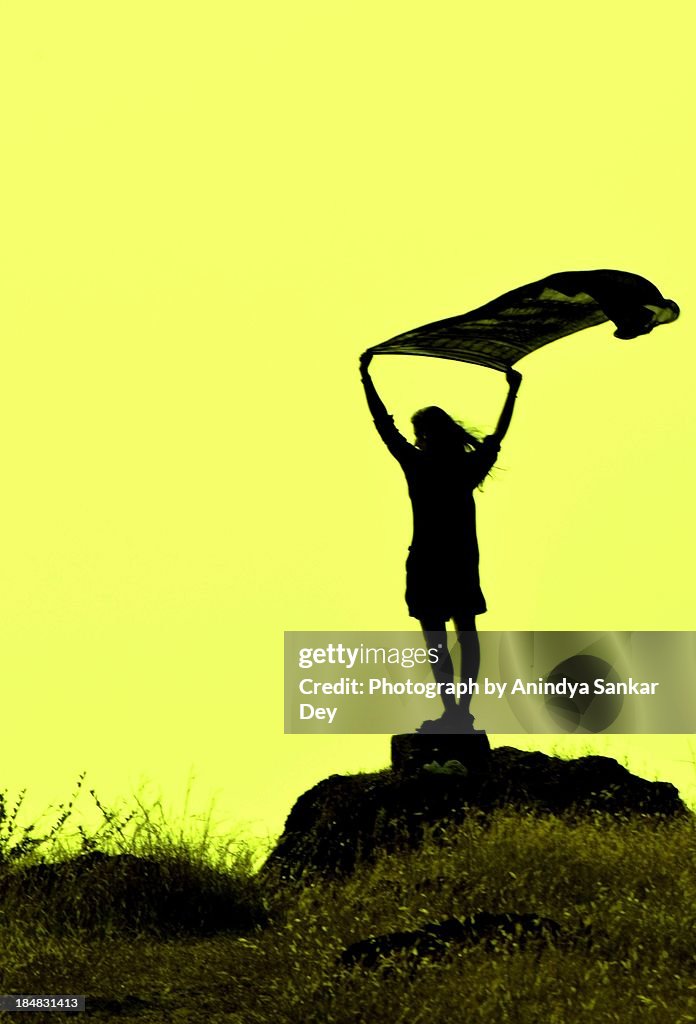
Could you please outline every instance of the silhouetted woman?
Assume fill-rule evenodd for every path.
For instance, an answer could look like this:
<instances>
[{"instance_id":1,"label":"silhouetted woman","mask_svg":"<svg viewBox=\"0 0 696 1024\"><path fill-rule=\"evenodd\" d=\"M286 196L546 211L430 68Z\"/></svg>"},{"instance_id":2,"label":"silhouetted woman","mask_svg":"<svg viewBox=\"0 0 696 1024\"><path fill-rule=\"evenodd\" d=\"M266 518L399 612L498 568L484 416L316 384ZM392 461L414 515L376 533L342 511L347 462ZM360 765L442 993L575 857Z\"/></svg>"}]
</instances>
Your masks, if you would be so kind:
<instances>
[{"instance_id":1,"label":"silhouetted woman","mask_svg":"<svg viewBox=\"0 0 696 1024\"><path fill-rule=\"evenodd\" d=\"M368 369L372 356L368 351L361 357L360 368L368 405L380 436L405 473L413 509L413 537L406 564L406 598L409 614L420 622L427 648L442 644L440 662L432 668L437 683L453 683L453 668L447 645L446 621L454 620L462 655L462 681L476 681L480 663L480 648L474 618L487 610L479 579L479 560L473 491L490 472L510 423L521 375L510 368L507 373L509 392L495 431L480 442L438 406L427 407L414 414L415 447L400 434L374 387ZM442 691L445 713L431 728L444 731L473 731L473 719L469 712L470 696L461 697L459 704L453 694Z\"/></svg>"}]
</instances>

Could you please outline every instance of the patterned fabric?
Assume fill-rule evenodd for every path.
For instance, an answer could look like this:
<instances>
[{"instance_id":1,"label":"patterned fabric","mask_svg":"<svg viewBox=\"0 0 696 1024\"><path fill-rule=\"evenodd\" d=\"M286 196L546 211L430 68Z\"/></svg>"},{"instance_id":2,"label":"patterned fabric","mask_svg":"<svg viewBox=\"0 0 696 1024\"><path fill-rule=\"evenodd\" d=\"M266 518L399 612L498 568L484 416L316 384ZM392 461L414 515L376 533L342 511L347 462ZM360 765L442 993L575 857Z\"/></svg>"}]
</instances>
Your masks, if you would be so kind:
<instances>
[{"instance_id":1,"label":"patterned fabric","mask_svg":"<svg viewBox=\"0 0 696 1024\"><path fill-rule=\"evenodd\" d=\"M524 356L554 340L611 320L616 325L615 336L622 339L631 339L650 332L656 326L676 320L680 309L674 301L665 298L649 280L628 272L615 270L591 270L558 273L511 291L470 312L431 323L403 333L370 349L373 353L416 354L470 362L504 371Z\"/></svg>"}]
</instances>

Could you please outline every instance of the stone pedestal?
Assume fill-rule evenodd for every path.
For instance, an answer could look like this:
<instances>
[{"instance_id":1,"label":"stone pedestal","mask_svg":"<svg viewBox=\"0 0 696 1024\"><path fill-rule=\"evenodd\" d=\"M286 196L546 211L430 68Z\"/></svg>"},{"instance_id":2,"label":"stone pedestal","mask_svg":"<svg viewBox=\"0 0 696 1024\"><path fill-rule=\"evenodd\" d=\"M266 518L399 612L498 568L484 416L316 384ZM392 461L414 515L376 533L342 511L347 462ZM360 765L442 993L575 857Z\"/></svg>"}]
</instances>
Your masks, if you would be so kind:
<instances>
[{"instance_id":1,"label":"stone pedestal","mask_svg":"<svg viewBox=\"0 0 696 1024\"><path fill-rule=\"evenodd\" d=\"M394 771L403 774L415 774L426 765L434 761L442 765L451 760L458 761L471 771L485 767L490 757L491 751L489 740L485 733L469 735L459 734L427 735L410 733L393 736L391 742L392 767Z\"/></svg>"}]
</instances>

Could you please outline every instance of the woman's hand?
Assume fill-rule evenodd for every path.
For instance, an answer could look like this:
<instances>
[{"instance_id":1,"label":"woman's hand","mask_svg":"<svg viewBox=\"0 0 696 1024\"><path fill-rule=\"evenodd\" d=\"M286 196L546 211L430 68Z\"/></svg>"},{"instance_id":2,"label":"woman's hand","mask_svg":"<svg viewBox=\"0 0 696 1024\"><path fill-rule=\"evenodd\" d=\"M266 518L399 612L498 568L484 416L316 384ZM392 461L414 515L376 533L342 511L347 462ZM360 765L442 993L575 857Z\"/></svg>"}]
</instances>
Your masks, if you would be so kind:
<instances>
[{"instance_id":1,"label":"woman's hand","mask_svg":"<svg viewBox=\"0 0 696 1024\"><path fill-rule=\"evenodd\" d=\"M506 372L506 379L511 391L518 392L522 379L522 376L520 372L515 370L512 368L508 368Z\"/></svg>"},{"instance_id":2,"label":"woman's hand","mask_svg":"<svg viewBox=\"0 0 696 1024\"><path fill-rule=\"evenodd\" d=\"M361 355L360 360L360 369L361 373L367 373L369 365L373 357L373 352L367 351Z\"/></svg>"}]
</instances>

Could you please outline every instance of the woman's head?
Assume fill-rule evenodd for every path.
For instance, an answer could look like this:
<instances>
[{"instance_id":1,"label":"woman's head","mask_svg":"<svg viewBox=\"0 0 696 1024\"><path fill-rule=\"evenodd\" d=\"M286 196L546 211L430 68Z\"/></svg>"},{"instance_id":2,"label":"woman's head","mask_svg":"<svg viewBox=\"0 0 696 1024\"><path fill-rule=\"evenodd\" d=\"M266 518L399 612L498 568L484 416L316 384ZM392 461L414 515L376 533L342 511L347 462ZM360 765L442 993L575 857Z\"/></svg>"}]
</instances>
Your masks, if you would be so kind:
<instances>
[{"instance_id":1,"label":"woman's head","mask_svg":"<svg viewBox=\"0 0 696 1024\"><path fill-rule=\"evenodd\" d=\"M461 425L440 408L435 406L430 406L419 410L412 416L412 422L414 429L417 447L424 451L437 452L446 452L453 449L473 450L481 443Z\"/></svg>"}]
</instances>

